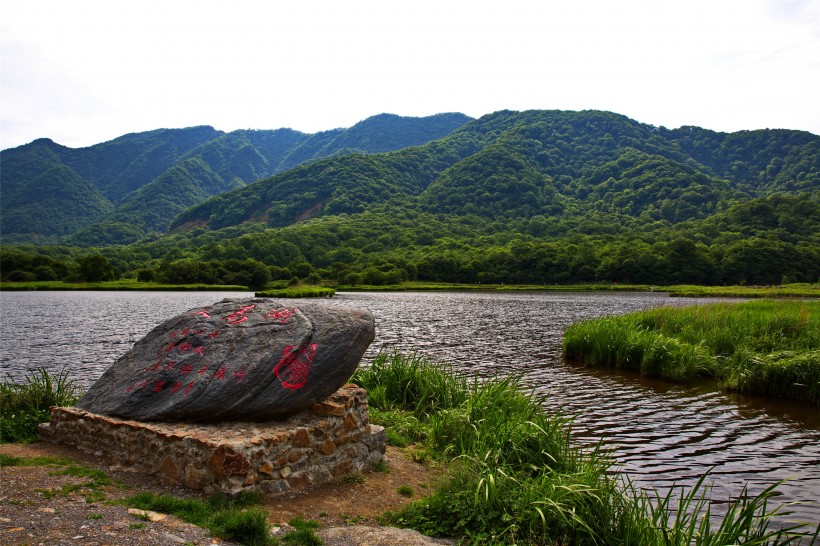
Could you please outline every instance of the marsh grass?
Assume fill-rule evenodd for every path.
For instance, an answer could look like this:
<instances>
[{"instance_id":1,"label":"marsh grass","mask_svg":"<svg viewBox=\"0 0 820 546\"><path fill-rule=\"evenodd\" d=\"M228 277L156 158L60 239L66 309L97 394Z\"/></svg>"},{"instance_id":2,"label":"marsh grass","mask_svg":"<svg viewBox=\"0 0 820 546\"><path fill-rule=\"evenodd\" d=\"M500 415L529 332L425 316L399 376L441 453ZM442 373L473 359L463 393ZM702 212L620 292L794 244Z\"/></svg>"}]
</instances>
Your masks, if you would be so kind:
<instances>
[{"instance_id":1,"label":"marsh grass","mask_svg":"<svg viewBox=\"0 0 820 546\"><path fill-rule=\"evenodd\" d=\"M721 303L681 308L658 308L617 317L609 317L572 324L564 335L564 353L566 358L591 366L613 367L634 370L648 376L658 376L677 381L687 381L700 377L715 378L728 389L740 392L797 400L820 406L820 301L763 300L743 303Z\"/></svg>"},{"instance_id":2,"label":"marsh grass","mask_svg":"<svg viewBox=\"0 0 820 546\"><path fill-rule=\"evenodd\" d=\"M324 298L334 296L336 291L334 288L317 286L309 286L297 285L297 286L260 291L255 294L256 297L289 298Z\"/></svg>"},{"instance_id":3,"label":"marsh grass","mask_svg":"<svg viewBox=\"0 0 820 546\"><path fill-rule=\"evenodd\" d=\"M635 489L625 478L612 471L612 461L600 446L584 450L570 442L570 420L558 414L544 412L541 398L523 389L518 378L501 378L483 381L458 377L449 366L436 364L420 356L380 355L369 369L360 369L352 380L378 396L369 399L374 417L389 416L391 422L403 422L398 416L404 414L413 425L411 434L418 448L446 463L449 471L428 497L414 501L402 510L385 516L385 522L410 527L431 535L466 537L469 544L503 544L536 545L569 544L633 545L798 544L798 529L768 531L771 512L766 503L774 493L774 487L761 495L730 502L725 519L714 523L702 482L691 490L654 498ZM676 508L671 505L676 499L684 499Z\"/></svg>"},{"instance_id":4,"label":"marsh grass","mask_svg":"<svg viewBox=\"0 0 820 546\"><path fill-rule=\"evenodd\" d=\"M78 391L65 370L55 375L50 374L44 367L28 372L21 383L15 383L10 376L0 385L0 444L13 442L26 443L37 440L37 426L50 419L49 406L73 406L78 398Z\"/></svg>"}]
</instances>

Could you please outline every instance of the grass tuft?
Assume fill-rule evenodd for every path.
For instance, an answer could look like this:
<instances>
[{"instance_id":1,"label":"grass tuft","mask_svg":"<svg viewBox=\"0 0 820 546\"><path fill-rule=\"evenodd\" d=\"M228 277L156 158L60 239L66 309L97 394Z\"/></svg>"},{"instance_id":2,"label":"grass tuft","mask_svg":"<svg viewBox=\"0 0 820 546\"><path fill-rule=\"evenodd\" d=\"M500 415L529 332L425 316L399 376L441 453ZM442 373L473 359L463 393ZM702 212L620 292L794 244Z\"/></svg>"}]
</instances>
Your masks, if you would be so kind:
<instances>
[{"instance_id":1,"label":"grass tuft","mask_svg":"<svg viewBox=\"0 0 820 546\"><path fill-rule=\"evenodd\" d=\"M270 545L275 543L269 533L270 527L264 511L252 506L261 502L261 496L253 494L241 494L234 498L230 498L219 495L209 498L207 502L196 499L184 499L166 495L155 495L151 493L142 493L124 500L125 504L131 507L163 513L172 515L190 523L206 528L216 536L243 544L258 546Z\"/></svg>"},{"instance_id":2,"label":"grass tuft","mask_svg":"<svg viewBox=\"0 0 820 546\"><path fill-rule=\"evenodd\" d=\"M65 370L55 375L50 374L44 367L28 372L22 383L15 383L7 374L7 380L0 384L0 443L27 443L37 440L37 428L40 423L49 421L50 417L49 407L54 406L73 406L78 398L78 391Z\"/></svg>"}]
</instances>

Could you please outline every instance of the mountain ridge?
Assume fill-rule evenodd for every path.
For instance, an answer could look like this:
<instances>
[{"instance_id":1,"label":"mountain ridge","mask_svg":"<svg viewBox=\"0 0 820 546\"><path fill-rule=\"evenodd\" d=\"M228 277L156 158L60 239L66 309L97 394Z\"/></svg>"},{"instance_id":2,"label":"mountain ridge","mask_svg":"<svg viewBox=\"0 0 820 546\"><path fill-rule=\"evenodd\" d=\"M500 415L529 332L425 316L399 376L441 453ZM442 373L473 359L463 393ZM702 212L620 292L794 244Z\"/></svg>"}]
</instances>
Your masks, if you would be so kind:
<instances>
[{"instance_id":1,"label":"mountain ridge","mask_svg":"<svg viewBox=\"0 0 820 546\"><path fill-rule=\"evenodd\" d=\"M439 138L472 118L452 112L418 119L384 114L361 122L348 129L336 129L312 135L288 129L219 131L208 125L179 129L160 129L139 133L130 133L96 145L80 148L67 148L47 138L37 139L28 144L0 152L0 214L14 216L18 221L5 223L2 232L4 240L15 242L49 239L53 242L67 241L74 234L78 244L132 243L157 228L163 231L174 217L166 217L157 223L155 211L137 211L145 196L136 192L180 163L194 157L202 159L210 171L205 177L218 177L222 182L213 187L233 187L251 182L301 163L327 156L357 151L367 153L383 150L370 144L375 137L367 133L377 130L401 134L393 146L406 146ZM9 206L9 187L18 194L28 187L26 198L33 203L39 199L35 188L30 186L36 176L56 165L65 165L78 176L64 179L66 185L82 184L90 186L101 193L113 217L101 223L99 215L76 218L69 227L57 222L45 223L17 213ZM203 195L188 185L179 190L194 190L181 196L181 202L200 202L213 194ZM55 201L49 207L41 208L43 217L59 218L59 209L70 204L61 204ZM110 234L105 233L108 223L122 225L126 220L131 229ZM307 143L321 139L322 147L313 150Z\"/></svg>"}]
</instances>

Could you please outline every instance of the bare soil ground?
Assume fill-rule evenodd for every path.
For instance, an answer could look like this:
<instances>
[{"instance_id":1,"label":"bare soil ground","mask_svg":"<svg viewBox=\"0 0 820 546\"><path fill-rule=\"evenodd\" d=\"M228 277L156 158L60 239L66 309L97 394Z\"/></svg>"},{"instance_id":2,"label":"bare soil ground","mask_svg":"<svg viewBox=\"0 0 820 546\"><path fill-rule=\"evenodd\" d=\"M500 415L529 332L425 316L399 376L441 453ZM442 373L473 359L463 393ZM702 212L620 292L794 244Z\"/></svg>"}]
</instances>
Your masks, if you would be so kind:
<instances>
[{"instance_id":1,"label":"bare soil ground","mask_svg":"<svg viewBox=\"0 0 820 546\"><path fill-rule=\"evenodd\" d=\"M90 490L81 488L74 492L49 495L48 491L57 491L66 485L87 483L87 478L53 475L55 467L0 467L0 544L58 545L67 544L103 545L231 544L220 539L210 537L208 531L169 516L157 521L145 521L129 514L126 507L105 502L131 496L143 491L186 498L203 498L200 492L162 483L152 476L113 470L101 460L71 447L41 442L28 445L12 444L0 445L0 454L22 457L65 457L91 468L103 470L116 484L100 488L105 500L94 498ZM386 511L396 510L431 491L438 472L435 467L414 462L406 451L388 446L386 471L370 471L334 483L276 496L266 496L264 501L269 520L275 527L297 516L318 521L322 527L321 533L328 546L354 546L360 544L438 544L442 542L400 533L388 528L378 528L378 517ZM412 489L412 496L401 495L398 491L401 486Z\"/></svg>"}]
</instances>

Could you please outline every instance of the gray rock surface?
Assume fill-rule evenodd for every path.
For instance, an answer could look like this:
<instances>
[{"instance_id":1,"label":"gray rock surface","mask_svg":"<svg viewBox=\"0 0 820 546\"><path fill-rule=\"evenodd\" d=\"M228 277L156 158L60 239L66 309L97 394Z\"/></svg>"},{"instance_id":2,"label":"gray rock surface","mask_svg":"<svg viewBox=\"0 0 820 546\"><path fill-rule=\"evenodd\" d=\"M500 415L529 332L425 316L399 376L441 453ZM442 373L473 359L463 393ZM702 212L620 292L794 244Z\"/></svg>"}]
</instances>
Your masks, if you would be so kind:
<instances>
[{"instance_id":1,"label":"gray rock surface","mask_svg":"<svg viewBox=\"0 0 820 546\"><path fill-rule=\"evenodd\" d=\"M154 329L108 369L77 404L80 409L108 416L140 420L216 422L234 420L262 421L287 416L324 399L337 390L349 379L374 336L374 318L368 311L325 306L315 303L294 306L258 299L227 299L208 307L194 309L165 321Z\"/></svg>"}]
</instances>

